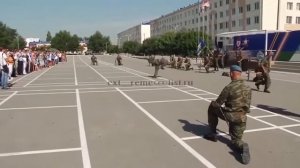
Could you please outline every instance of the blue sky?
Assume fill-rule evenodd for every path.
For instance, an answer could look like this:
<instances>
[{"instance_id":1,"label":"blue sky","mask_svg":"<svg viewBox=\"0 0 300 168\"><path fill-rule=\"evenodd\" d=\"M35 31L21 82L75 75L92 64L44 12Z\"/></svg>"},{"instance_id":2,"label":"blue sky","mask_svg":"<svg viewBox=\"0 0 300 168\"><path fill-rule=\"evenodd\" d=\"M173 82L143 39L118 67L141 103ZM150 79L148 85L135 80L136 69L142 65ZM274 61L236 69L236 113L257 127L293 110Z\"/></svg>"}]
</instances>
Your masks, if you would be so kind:
<instances>
[{"instance_id":1,"label":"blue sky","mask_svg":"<svg viewBox=\"0 0 300 168\"><path fill-rule=\"evenodd\" d=\"M199 0L0 0L1 7L0 10L0 21L12 28L17 29L18 33L25 38L30 37L40 38L41 40L45 40L47 32L50 31L53 36L61 30L65 30L70 31L71 34L76 34L80 37L89 37L97 31L100 31L104 36L109 36L112 42L116 44L118 33L142 22L151 20L193 3L197 2Z\"/></svg>"}]
</instances>

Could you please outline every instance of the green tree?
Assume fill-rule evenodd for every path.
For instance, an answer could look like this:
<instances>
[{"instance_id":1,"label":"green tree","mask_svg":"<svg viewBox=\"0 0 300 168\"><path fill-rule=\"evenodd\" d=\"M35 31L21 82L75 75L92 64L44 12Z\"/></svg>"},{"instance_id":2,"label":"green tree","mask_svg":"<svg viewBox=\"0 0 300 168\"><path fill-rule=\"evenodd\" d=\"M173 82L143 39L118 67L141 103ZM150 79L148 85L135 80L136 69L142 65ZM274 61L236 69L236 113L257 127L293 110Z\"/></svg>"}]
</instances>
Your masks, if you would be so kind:
<instances>
[{"instance_id":1,"label":"green tree","mask_svg":"<svg viewBox=\"0 0 300 168\"><path fill-rule=\"evenodd\" d=\"M52 36L49 30L47 33L46 40L47 42L51 42L52 38Z\"/></svg>"},{"instance_id":2,"label":"green tree","mask_svg":"<svg viewBox=\"0 0 300 168\"><path fill-rule=\"evenodd\" d=\"M141 46L138 42L134 41L126 41L128 42L124 42L123 47L123 51L127 53L134 54L138 54L140 50Z\"/></svg>"},{"instance_id":3,"label":"green tree","mask_svg":"<svg viewBox=\"0 0 300 168\"><path fill-rule=\"evenodd\" d=\"M21 37L19 36L16 30L17 29L13 29L7 26L1 22L0 23L0 46L4 48L10 49L11 50L20 48L24 48L26 43L25 44L25 40Z\"/></svg>"},{"instance_id":4,"label":"green tree","mask_svg":"<svg viewBox=\"0 0 300 168\"><path fill-rule=\"evenodd\" d=\"M54 48L55 48L61 51L77 51L77 50L79 46L79 39L77 35L73 35L73 37L68 31L64 30L65 31L61 31L54 36L51 41L51 47Z\"/></svg>"},{"instance_id":5,"label":"green tree","mask_svg":"<svg viewBox=\"0 0 300 168\"><path fill-rule=\"evenodd\" d=\"M108 50L109 46L110 48L111 43L109 39L109 37L106 37L102 35L99 31L96 31L93 35L89 37L88 44L88 48L94 52L99 53L97 52L102 52Z\"/></svg>"}]
</instances>

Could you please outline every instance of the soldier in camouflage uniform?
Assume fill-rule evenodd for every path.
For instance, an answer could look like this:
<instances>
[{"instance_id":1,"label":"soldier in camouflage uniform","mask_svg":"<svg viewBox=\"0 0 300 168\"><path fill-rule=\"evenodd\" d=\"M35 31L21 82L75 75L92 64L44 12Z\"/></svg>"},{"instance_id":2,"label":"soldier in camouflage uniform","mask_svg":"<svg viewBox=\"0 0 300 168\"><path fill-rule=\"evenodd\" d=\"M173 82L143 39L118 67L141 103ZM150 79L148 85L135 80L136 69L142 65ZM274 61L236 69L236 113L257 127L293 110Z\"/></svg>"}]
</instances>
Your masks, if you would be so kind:
<instances>
[{"instance_id":1,"label":"soldier in camouflage uniform","mask_svg":"<svg viewBox=\"0 0 300 168\"><path fill-rule=\"evenodd\" d=\"M264 92L269 93L270 93L269 88L271 84L271 81L269 73L270 71L270 67L268 61L264 61L258 65L260 66L255 70L256 74L260 74L262 76L257 78L259 80L255 81L255 84L257 88L258 91L261 88L258 86L263 85L265 85Z\"/></svg>"},{"instance_id":2,"label":"soldier in camouflage uniform","mask_svg":"<svg viewBox=\"0 0 300 168\"><path fill-rule=\"evenodd\" d=\"M170 62L171 68L176 68L176 60L174 55L170 57Z\"/></svg>"},{"instance_id":3,"label":"soldier in camouflage uniform","mask_svg":"<svg viewBox=\"0 0 300 168\"><path fill-rule=\"evenodd\" d=\"M208 109L208 121L211 132L208 134L204 135L204 138L213 141L217 141L216 137L217 133L216 129L218 124L218 117L226 121L229 127L229 133L231 137L231 141L237 152L241 155L242 163L244 164L248 164L250 160L250 156L248 144L242 141L243 132L245 131L247 118L246 114L250 112L251 94L251 88L243 83L245 82L241 78L241 73L242 71L240 67L236 65L232 65L230 69L230 74L232 82L225 87L219 96L216 101L212 101ZM226 107L221 107L224 103Z\"/></svg>"},{"instance_id":4,"label":"soldier in camouflage uniform","mask_svg":"<svg viewBox=\"0 0 300 168\"><path fill-rule=\"evenodd\" d=\"M153 77L156 78L157 78L159 68L164 69L164 65L165 66L169 64L168 60L166 60L166 59L162 57L161 59L155 59L152 63L153 66L154 64L155 68L155 72Z\"/></svg>"},{"instance_id":5,"label":"soldier in camouflage uniform","mask_svg":"<svg viewBox=\"0 0 300 168\"><path fill-rule=\"evenodd\" d=\"M122 62L122 57L118 54L116 58L115 63L115 65L117 61L118 65L123 65Z\"/></svg>"},{"instance_id":6,"label":"soldier in camouflage uniform","mask_svg":"<svg viewBox=\"0 0 300 168\"><path fill-rule=\"evenodd\" d=\"M191 66L191 63L190 58L186 57L184 62L185 64L185 70L187 71L193 69Z\"/></svg>"},{"instance_id":7,"label":"soldier in camouflage uniform","mask_svg":"<svg viewBox=\"0 0 300 168\"><path fill-rule=\"evenodd\" d=\"M183 61L183 58L179 56L177 60L177 69L181 69Z\"/></svg>"}]
</instances>

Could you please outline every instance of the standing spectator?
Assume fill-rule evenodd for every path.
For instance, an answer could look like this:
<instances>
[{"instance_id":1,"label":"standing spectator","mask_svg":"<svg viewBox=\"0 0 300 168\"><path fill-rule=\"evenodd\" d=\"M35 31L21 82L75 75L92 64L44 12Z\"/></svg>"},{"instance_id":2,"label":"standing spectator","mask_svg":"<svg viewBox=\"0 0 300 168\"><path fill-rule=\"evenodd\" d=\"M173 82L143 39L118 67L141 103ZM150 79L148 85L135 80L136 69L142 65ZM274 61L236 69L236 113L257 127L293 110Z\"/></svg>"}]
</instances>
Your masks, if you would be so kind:
<instances>
[{"instance_id":1,"label":"standing spectator","mask_svg":"<svg viewBox=\"0 0 300 168\"><path fill-rule=\"evenodd\" d=\"M7 65L6 59L7 59L6 51L1 48L0 49L0 56L1 72L2 70L1 75L1 83L2 89L9 89L8 84L8 77L9 69Z\"/></svg>"}]
</instances>

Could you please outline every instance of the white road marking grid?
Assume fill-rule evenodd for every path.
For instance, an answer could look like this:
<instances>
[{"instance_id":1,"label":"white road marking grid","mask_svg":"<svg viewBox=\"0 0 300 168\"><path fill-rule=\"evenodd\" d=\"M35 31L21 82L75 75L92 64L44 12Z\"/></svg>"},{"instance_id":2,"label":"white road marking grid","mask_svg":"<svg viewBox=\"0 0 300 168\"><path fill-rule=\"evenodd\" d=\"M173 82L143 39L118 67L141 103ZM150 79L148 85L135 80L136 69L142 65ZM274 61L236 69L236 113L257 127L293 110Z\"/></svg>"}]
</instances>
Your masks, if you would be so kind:
<instances>
[{"instance_id":1,"label":"white road marking grid","mask_svg":"<svg viewBox=\"0 0 300 168\"><path fill-rule=\"evenodd\" d=\"M72 105L58 106L44 106L9 108L0 108L0 111L26 110L39 109L57 109L70 108L77 109L79 134L80 136L80 146L71 148L61 149L52 149L32 151L25 151L6 153L0 153L0 157L7 157L23 155L27 155L51 153L69 152L74 151L81 151L82 155L83 168L91 168L91 163L89 155L84 126L84 120L81 107L80 94L85 94L99 92L119 92L147 116L156 124L176 141L196 158L206 166L210 168L216 167L213 164L185 142L186 141L202 138L201 136L178 137L173 131L168 128L156 118L143 108L143 104L168 103L199 101L209 102L216 99L218 95L207 91L190 86L133 86L129 87L125 86L108 86L109 78L121 78L134 77L138 79L145 79L151 81L157 81L142 75L149 75L149 74L125 67L118 67L113 64L100 61L99 63L99 67L92 67L79 56L79 60L86 65L84 66L75 66L75 56L73 56L72 62L65 65L64 66L71 64L74 71L74 73L65 73L65 75L74 75L75 79L73 83L47 83L35 84L34 82L51 70L52 68L47 69L22 86L25 88L36 88L29 90L22 90L10 92L0 95L0 107L14 97L27 95L26 96L57 94L70 94L76 97L76 103ZM280 130L300 138L300 134L287 129L300 126L300 120L274 113L270 111L252 106L251 109L267 113L266 115L257 115L253 116L249 113L248 117L252 119L265 124L269 126L269 127L246 130L245 133L273 130ZM167 90L179 92L189 95L194 98L182 99L155 100L147 101L137 101L128 96L128 93L134 92L157 91L167 91ZM106 82L79 82L77 76L78 67L89 67ZM282 118L290 120L294 124L280 125L276 125L263 119L265 119L274 117ZM59 89L38 89L43 87L78 86L88 86L91 85L97 85L98 87L91 88ZM220 132L219 136L228 136L226 130L225 133ZM118 74L118 76L108 76L111 74ZM103 72L98 69L106 69L107 71ZM164 78L157 78L160 80L169 80ZM17 80L21 81L25 78L23 77ZM111 72L112 68L117 71ZM131 81L127 81L129 85ZM50 76L54 74L47 74Z\"/></svg>"}]
</instances>

